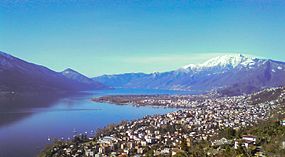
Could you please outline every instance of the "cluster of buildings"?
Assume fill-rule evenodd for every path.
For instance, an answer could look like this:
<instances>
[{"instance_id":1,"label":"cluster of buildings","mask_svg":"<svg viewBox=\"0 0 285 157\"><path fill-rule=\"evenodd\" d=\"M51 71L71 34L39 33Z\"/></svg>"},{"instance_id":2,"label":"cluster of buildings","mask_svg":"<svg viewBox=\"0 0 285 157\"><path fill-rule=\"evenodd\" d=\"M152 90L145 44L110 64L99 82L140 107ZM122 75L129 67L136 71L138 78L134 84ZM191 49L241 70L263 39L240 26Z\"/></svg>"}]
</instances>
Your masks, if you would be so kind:
<instances>
[{"instance_id":1,"label":"cluster of buildings","mask_svg":"<svg viewBox=\"0 0 285 157\"><path fill-rule=\"evenodd\" d=\"M147 106L145 105L154 106L170 107L181 108L188 108L192 106L194 104L190 104L190 102L194 102L198 103L203 101L206 99L214 98L220 96L216 93L213 92L211 93L199 95L117 95L105 96L97 98L94 98L93 101L98 102L105 102L124 105L125 104L132 104L138 106Z\"/></svg>"},{"instance_id":2,"label":"cluster of buildings","mask_svg":"<svg viewBox=\"0 0 285 157\"><path fill-rule=\"evenodd\" d=\"M81 153L87 156L142 156L148 153L153 153L154 156L163 155L174 155L184 150L183 146L189 147L194 143L203 140L210 140L212 136L217 135L222 128L229 128L238 129L242 127L250 126L256 123L260 120L266 119L270 117L271 111L279 107L280 101L284 101L284 90L277 99L267 101L260 103L256 103L256 99L253 95L245 96L223 97L202 99L195 97L187 100L187 96L164 96L159 100L157 95L153 101L150 97L144 96L145 100L139 99L146 104L152 103L155 101L159 106L163 104L167 106L172 105L176 107L181 105L188 107L181 110L163 115L147 116L141 119L120 124L115 126L111 129L102 132L94 138L86 140L75 146L73 143L61 145L60 148L55 146L53 149L53 154L61 155L80 156ZM244 140L248 140L250 145L257 140L245 135ZM220 141L213 141L214 144L227 142L225 138Z\"/></svg>"}]
</instances>

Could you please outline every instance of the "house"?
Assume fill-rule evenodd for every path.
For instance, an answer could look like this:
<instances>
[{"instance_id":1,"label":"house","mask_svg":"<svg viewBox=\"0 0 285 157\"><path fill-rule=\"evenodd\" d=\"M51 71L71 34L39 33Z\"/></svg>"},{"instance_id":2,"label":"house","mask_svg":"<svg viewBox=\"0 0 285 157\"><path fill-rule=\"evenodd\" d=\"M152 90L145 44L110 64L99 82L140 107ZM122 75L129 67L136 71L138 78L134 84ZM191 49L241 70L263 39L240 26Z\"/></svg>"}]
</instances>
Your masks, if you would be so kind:
<instances>
[{"instance_id":1,"label":"house","mask_svg":"<svg viewBox=\"0 0 285 157\"><path fill-rule=\"evenodd\" d=\"M254 136L248 135L244 135L243 137L242 135L242 140L250 142L253 142L255 145L256 139L256 137Z\"/></svg>"},{"instance_id":2,"label":"house","mask_svg":"<svg viewBox=\"0 0 285 157\"><path fill-rule=\"evenodd\" d=\"M285 149L285 141L282 141L281 148L284 149Z\"/></svg>"},{"instance_id":3,"label":"house","mask_svg":"<svg viewBox=\"0 0 285 157\"><path fill-rule=\"evenodd\" d=\"M244 135L246 136L242 136L243 143L246 148L250 147L248 146L251 145L255 145L256 143L256 137L254 136L248 135Z\"/></svg>"},{"instance_id":4,"label":"house","mask_svg":"<svg viewBox=\"0 0 285 157\"><path fill-rule=\"evenodd\" d=\"M168 148L163 148L165 149L161 150L161 154L164 155L170 154L170 149Z\"/></svg>"},{"instance_id":5,"label":"house","mask_svg":"<svg viewBox=\"0 0 285 157\"><path fill-rule=\"evenodd\" d=\"M89 157L90 156L94 156L95 155L93 151L90 149L89 149L85 151L85 156Z\"/></svg>"},{"instance_id":6,"label":"house","mask_svg":"<svg viewBox=\"0 0 285 157\"><path fill-rule=\"evenodd\" d=\"M117 140L113 137L110 136L106 136L99 140L99 143L106 144L110 145L112 142L116 142Z\"/></svg>"},{"instance_id":7,"label":"house","mask_svg":"<svg viewBox=\"0 0 285 157\"><path fill-rule=\"evenodd\" d=\"M234 143L234 149L238 149L239 145L239 143L240 142L236 141Z\"/></svg>"},{"instance_id":8,"label":"house","mask_svg":"<svg viewBox=\"0 0 285 157\"><path fill-rule=\"evenodd\" d=\"M219 140L214 140L216 141L212 142L212 146L219 146L224 145L231 144L231 141L226 139L227 138L223 138Z\"/></svg>"},{"instance_id":9,"label":"house","mask_svg":"<svg viewBox=\"0 0 285 157\"><path fill-rule=\"evenodd\" d=\"M179 149L172 149L172 154L170 155L174 156L178 153L182 151Z\"/></svg>"},{"instance_id":10,"label":"house","mask_svg":"<svg viewBox=\"0 0 285 157\"><path fill-rule=\"evenodd\" d=\"M144 149L142 148L138 148L137 151L138 154L143 154L144 153Z\"/></svg>"},{"instance_id":11,"label":"house","mask_svg":"<svg viewBox=\"0 0 285 157\"><path fill-rule=\"evenodd\" d=\"M141 141L141 145L143 146L147 146L147 142L145 141Z\"/></svg>"},{"instance_id":12,"label":"house","mask_svg":"<svg viewBox=\"0 0 285 157\"><path fill-rule=\"evenodd\" d=\"M147 137L146 139L145 137L146 142L150 144L153 144L155 141L155 139L151 137Z\"/></svg>"}]
</instances>

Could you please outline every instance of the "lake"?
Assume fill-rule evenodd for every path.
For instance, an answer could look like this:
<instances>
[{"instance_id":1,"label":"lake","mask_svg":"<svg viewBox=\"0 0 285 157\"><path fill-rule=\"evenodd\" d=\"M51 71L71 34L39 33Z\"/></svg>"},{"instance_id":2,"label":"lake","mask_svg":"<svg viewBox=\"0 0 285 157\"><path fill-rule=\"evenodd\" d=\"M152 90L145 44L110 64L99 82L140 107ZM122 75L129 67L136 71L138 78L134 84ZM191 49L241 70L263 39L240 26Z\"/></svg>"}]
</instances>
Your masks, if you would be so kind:
<instances>
[{"instance_id":1,"label":"lake","mask_svg":"<svg viewBox=\"0 0 285 157\"><path fill-rule=\"evenodd\" d=\"M169 91L161 90L117 89L115 90L108 90L84 92L75 96L71 96L62 98L56 98L47 96L41 97L36 97L27 99L23 99L19 101L11 100L0 102L0 157L30 157L35 156L48 144L53 143L47 139L61 138L65 139L72 138L75 133L83 133L87 132L91 137L97 128L101 128L112 123L117 123L123 120L133 120L141 118L148 115L162 114L179 110L172 108L161 108L148 106L138 107L131 105L118 105L106 103L100 103L92 102L90 98L107 95L130 94L184 94L190 92Z\"/></svg>"}]
</instances>

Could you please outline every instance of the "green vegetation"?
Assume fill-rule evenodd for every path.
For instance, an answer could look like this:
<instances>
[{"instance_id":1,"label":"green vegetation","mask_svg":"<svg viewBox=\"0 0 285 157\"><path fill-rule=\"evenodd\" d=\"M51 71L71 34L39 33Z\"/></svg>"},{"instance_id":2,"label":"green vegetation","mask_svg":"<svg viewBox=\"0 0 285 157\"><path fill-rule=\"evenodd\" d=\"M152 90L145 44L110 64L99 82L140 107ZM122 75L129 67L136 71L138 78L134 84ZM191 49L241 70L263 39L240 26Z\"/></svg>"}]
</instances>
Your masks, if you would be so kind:
<instances>
[{"instance_id":1,"label":"green vegetation","mask_svg":"<svg viewBox=\"0 0 285 157\"><path fill-rule=\"evenodd\" d=\"M225 138L231 140L242 141L241 139L242 135L252 135L257 137L256 144L247 148L246 148L240 144L238 148L234 150L234 144L226 144L221 146L215 147L211 146L209 141L202 141L194 144L189 147L182 141L181 145L181 149L185 151L188 156L197 157L215 156L216 157L250 157L257 156L261 154L265 156L272 157L285 157L285 126L280 125L280 120L285 119L285 113L280 111L275 114L268 120L261 121L261 122L254 126L237 130L231 128L227 128L220 131L219 135L211 139L218 139Z\"/></svg>"}]
</instances>

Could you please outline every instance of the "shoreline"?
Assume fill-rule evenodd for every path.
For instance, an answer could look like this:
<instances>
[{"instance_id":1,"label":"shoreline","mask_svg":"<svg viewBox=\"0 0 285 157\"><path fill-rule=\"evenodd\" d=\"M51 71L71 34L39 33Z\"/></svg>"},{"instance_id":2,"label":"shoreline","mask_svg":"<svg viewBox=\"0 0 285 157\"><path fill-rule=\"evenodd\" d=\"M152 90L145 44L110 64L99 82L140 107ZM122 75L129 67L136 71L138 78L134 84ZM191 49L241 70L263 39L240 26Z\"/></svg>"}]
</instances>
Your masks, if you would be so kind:
<instances>
[{"instance_id":1,"label":"shoreline","mask_svg":"<svg viewBox=\"0 0 285 157\"><path fill-rule=\"evenodd\" d=\"M99 154L103 155L141 155L151 153L158 153L167 152L171 154L184 153L192 153L183 149L181 145L187 145L187 149L194 147L204 141L216 142L212 138L219 136L221 131L226 130L231 130L234 132L255 126L260 123L261 118L266 121L273 115L273 111L281 109L285 101L284 99L285 91L283 88L277 88L273 89L269 89L251 95L234 97L226 97L210 99L205 99L203 103L200 99L195 101L199 101L191 104L193 110L184 109L162 115L146 116L140 119L109 125L103 129L99 129L93 139L89 139L82 137L77 137L74 139L72 144L63 141L60 146L54 145L55 151L47 150L43 152L55 154L60 152L64 154L77 154L71 150L76 150L89 155ZM269 95L268 100L264 100L264 102L260 102L259 96L265 94ZM177 98L177 96L170 96L173 98ZM270 97L276 99L274 100L269 99ZM62 147L66 150L62 151L61 147ZM180 98L175 100L179 102ZM234 120L233 122L229 121L232 119ZM276 93L279 94L276 98ZM264 104L266 101L268 105Z\"/></svg>"}]
</instances>

